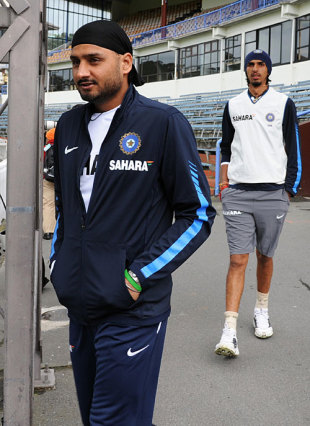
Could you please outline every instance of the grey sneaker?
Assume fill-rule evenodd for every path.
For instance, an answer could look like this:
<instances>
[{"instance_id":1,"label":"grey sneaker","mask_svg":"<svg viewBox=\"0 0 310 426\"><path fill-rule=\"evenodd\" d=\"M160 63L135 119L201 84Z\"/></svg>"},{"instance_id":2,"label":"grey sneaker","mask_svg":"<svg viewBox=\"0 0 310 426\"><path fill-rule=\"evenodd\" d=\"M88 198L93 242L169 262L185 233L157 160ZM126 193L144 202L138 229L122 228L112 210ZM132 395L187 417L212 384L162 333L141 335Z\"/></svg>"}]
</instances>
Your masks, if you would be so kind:
<instances>
[{"instance_id":1,"label":"grey sneaker","mask_svg":"<svg viewBox=\"0 0 310 426\"><path fill-rule=\"evenodd\" d=\"M263 309L255 308L254 311L254 316L253 323L255 331L255 336L262 339L271 337L273 334L273 329L271 326L269 318L268 309Z\"/></svg>"},{"instance_id":2,"label":"grey sneaker","mask_svg":"<svg viewBox=\"0 0 310 426\"><path fill-rule=\"evenodd\" d=\"M236 334L236 330L229 328L225 325L223 331L220 342L216 345L215 349L215 353L219 355L222 355L228 357L234 357L239 355L238 343Z\"/></svg>"}]
</instances>

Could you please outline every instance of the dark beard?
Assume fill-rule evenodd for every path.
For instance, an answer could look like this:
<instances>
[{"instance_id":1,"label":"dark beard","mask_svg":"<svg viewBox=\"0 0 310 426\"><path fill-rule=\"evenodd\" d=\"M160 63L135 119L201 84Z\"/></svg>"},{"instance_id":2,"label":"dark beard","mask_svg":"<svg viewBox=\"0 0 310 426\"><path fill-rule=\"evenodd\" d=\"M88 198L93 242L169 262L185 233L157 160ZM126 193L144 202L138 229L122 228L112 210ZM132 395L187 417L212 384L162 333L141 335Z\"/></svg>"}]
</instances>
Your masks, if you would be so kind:
<instances>
[{"instance_id":1,"label":"dark beard","mask_svg":"<svg viewBox=\"0 0 310 426\"><path fill-rule=\"evenodd\" d=\"M80 91L79 84L81 82L78 82L77 87L78 90L82 99L91 103L96 104L102 104L106 102L111 100L117 94L121 88L121 80L115 80L113 81L107 81L104 88L98 93L96 94L91 94L83 93L81 88L81 90Z\"/></svg>"},{"instance_id":2,"label":"dark beard","mask_svg":"<svg viewBox=\"0 0 310 426\"><path fill-rule=\"evenodd\" d=\"M258 87L263 84L269 85L267 84L269 84L271 80L269 80L269 75L267 78L265 83L261 82L262 83L256 82L254 84L250 82L250 81L247 75L246 74L246 79L248 87L251 83L253 87Z\"/></svg>"},{"instance_id":3,"label":"dark beard","mask_svg":"<svg viewBox=\"0 0 310 426\"><path fill-rule=\"evenodd\" d=\"M253 82L250 84L254 87L258 87L262 85L262 82Z\"/></svg>"}]
</instances>

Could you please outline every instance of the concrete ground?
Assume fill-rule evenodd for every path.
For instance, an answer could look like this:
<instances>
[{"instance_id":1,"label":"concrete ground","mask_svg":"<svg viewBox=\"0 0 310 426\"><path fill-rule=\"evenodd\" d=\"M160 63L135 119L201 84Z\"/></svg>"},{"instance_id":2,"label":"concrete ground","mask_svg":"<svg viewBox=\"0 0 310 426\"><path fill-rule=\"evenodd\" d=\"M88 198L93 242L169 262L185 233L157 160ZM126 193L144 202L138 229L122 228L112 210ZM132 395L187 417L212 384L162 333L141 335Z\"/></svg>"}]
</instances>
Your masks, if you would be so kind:
<instances>
[{"instance_id":1,"label":"concrete ground","mask_svg":"<svg viewBox=\"0 0 310 426\"><path fill-rule=\"evenodd\" d=\"M303 426L310 425L309 397L310 391L310 336L308 322L310 294L310 201L292 201L274 260L275 266L270 298L270 313L275 335L270 339L264 340L256 339L253 333L252 318L256 293L255 270L255 255L251 255L246 276L246 283L238 321L238 333L240 356L234 360L214 355L214 345L218 343L223 325L223 314L225 307L225 281L229 257L220 203L215 202L218 213L210 238L185 264L174 273L174 288L172 302L172 312L169 322L160 376L153 423L159 426L259 426ZM43 362L55 369L56 389L43 392L35 391L33 408L34 412L33 426L81 426L69 358L66 310L58 304L52 285L48 283L42 295L42 332ZM3 322L0 316L0 381L3 373ZM2 266L0 270L0 305L3 300L4 275ZM50 242L43 241L44 256L48 257Z\"/></svg>"}]
</instances>

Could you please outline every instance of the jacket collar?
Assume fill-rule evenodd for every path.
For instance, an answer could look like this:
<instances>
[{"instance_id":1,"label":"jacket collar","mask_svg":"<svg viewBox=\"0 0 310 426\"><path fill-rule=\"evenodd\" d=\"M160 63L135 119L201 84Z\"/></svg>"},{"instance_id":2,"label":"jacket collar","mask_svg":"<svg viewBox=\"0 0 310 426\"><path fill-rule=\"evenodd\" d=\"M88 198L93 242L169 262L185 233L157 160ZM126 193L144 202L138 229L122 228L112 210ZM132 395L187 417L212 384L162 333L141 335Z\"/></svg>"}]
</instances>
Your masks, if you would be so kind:
<instances>
[{"instance_id":1,"label":"jacket collar","mask_svg":"<svg viewBox=\"0 0 310 426\"><path fill-rule=\"evenodd\" d=\"M118 122L124 115L127 110L128 106L131 105L137 96L137 92L133 85L131 83L125 95L120 108L117 110L117 114L115 114ZM89 122L91 117L94 112L94 108L93 104L89 103L87 103L85 107L85 121L87 126Z\"/></svg>"}]
</instances>

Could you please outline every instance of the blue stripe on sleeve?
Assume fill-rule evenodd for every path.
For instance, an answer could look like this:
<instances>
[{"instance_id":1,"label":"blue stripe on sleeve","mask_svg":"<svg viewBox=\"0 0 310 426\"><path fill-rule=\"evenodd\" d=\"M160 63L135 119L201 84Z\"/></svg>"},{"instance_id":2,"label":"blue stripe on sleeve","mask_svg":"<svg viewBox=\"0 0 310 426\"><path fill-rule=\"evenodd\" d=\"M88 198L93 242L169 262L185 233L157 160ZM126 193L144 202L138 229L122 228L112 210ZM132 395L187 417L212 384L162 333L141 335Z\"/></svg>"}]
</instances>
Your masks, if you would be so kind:
<instances>
[{"instance_id":1,"label":"blue stripe on sleeve","mask_svg":"<svg viewBox=\"0 0 310 426\"><path fill-rule=\"evenodd\" d=\"M207 200L202 193L199 184L197 170L196 166L193 163L189 162L189 166L191 173L192 178L200 203L200 207L195 211L199 219L195 219L191 226L161 255L152 262L141 269L142 274L147 278L157 272L165 266L175 258L189 243L200 231L203 225L203 221L208 221L208 217L206 213L206 210L209 205Z\"/></svg>"},{"instance_id":2,"label":"blue stripe on sleeve","mask_svg":"<svg viewBox=\"0 0 310 426\"><path fill-rule=\"evenodd\" d=\"M300 143L299 132L297 122L295 125L296 138L297 152L297 160L298 168L296 180L293 189L294 193L297 193L298 188L301 178L302 169L302 165L300 151Z\"/></svg>"},{"instance_id":3,"label":"blue stripe on sleeve","mask_svg":"<svg viewBox=\"0 0 310 426\"><path fill-rule=\"evenodd\" d=\"M59 223L59 219L60 215L58 213L58 215L55 228L54 231L52 242L51 249L50 259L52 258L55 253L55 245L57 238L57 234Z\"/></svg>"},{"instance_id":4,"label":"blue stripe on sleeve","mask_svg":"<svg viewBox=\"0 0 310 426\"><path fill-rule=\"evenodd\" d=\"M141 269L142 274L147 278L157 272L170 262L175 257L183 250L186 246L197 234L200 230L202 226L202 222L199 220L194 220L193 224L181 235L175 243L171 246L160 256L148 265Z\"/></svg>"}]
</instances>

